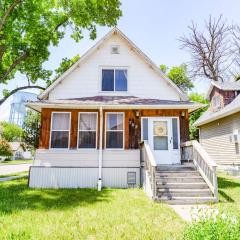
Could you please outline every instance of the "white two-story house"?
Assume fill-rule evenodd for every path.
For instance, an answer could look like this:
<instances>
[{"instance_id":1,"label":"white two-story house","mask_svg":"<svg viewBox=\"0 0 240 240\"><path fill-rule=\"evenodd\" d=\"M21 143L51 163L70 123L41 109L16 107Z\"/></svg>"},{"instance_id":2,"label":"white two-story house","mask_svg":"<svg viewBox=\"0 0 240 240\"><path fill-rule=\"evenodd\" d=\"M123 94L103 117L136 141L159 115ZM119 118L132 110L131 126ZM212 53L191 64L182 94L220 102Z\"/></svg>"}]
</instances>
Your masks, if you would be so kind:
<instances>
[{"instance_id":1,"label":"white two-story house","mask_svg":"<svg viewBox=\"0 0 240 240\"><path fill-rule=\"evenodd\" d=\"M158 166L181 165L181 143L188 141L188 114L199 106L189 101L186 95L169 79L159 69L145 54L118 29L114 28L95 45L86 52L82 57L39 96L39 101L29 103L28 106L41 113L41 129L39 149L37 150L33 166L30 171L29 187L89 188L98 187L99 191L103 187L126 188L130 186L139 186L146 180L140 168L148 166L149 173L152 166L155 172ZM149 181L155 180L151 177Z\"/></svg>"}]
</instances>

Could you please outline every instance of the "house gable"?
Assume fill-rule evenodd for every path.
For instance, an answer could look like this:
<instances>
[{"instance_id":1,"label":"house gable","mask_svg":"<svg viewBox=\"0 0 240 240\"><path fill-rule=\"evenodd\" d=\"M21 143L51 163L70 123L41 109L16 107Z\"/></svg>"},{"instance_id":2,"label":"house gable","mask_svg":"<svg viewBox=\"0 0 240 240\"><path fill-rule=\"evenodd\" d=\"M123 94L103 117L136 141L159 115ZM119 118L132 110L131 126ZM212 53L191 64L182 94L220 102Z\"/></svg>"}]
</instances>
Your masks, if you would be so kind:
<instances>
[{"instance_id":1,"label":"house gable","mask_svg":"<svg viewBox=\"0 0 240 240\"><path fill-rule=\"evenodd\" d=\"M138 48L125 38L125 36L117 29L111 31L108 35L90 50L75 64L44 92L38 97L41 99L47 99L51 100L58 99L64 99L95 96L100 95L124 95L135 96L145 98L152 98L168 100L186 100L187 98L175 84L169 80ZM106 93L101 91L101 77L103 67L104 69L113 68L127 69L127 92L108 92ZM112 54L112 46L119 46L119 54Z\"/></svg>"}]
</instances>

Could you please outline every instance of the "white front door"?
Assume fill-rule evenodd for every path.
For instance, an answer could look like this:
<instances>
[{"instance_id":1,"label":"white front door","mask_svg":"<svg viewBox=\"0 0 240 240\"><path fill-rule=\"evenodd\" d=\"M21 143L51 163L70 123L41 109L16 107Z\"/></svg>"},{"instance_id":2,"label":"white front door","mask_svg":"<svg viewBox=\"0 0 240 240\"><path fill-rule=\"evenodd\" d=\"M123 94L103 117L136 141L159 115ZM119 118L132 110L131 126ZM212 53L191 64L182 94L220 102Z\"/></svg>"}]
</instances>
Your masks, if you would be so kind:
<instances>
[{"instance_id":1,"label":"white front door","mask_svg":"<svg viewBox=\"0 0 240 240\"><path fill-rule=\"evenodd\" d=\"M148 120L148 140L157 164L175 164L180 163L180 158L179 129L179 125L178 118L168 117L149 117Z\"/></svg>"}]
</instances>

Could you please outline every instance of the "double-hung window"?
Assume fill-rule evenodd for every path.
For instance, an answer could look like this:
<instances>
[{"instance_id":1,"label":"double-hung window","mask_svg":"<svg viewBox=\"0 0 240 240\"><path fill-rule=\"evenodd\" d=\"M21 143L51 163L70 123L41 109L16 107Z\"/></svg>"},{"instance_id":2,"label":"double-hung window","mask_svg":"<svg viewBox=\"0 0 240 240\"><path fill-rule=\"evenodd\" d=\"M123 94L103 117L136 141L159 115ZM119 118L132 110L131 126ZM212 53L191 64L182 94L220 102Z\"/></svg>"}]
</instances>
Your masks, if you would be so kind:
<instances>
[{"instance_id":1,"label":"double-hung window","mask_svg":"<svg viewBox=\"0 0 240 240\"><path fill-rule=\"evenodd\" d=\"M106 113L106 148L113 149L123 149L124 145L124 114L122 113Z\"/></svg>"},{"instance_id":2,"label":"double-hung window","mask_svg":"<svg viewBox=\"0 0 240 240\"><path fill-rule=\"evenodd\" d=\"M102 69L102 91L127 91L127 70L125 69Z\"/></svg>"},{"instance_id":3,"label":"double-hung window","mask_svg":"<svg viewBox=\"0 0 240 240\"><path fill-rule=\"evenodd\" d=\"M62 149L69 148L70 130L70 113L57 112L53 112L52 115L51 127L50 148Z\"/></svg>"},{"instance_id":4,"label":"double-hung window","mask_svg":"<svg viewBox=\"0 0 240 240\"><path fill-rule=\"evenodd\" d=\"M78 135L78 148L96 148L97 142L97 113L96 113L90 112L92 113L79 113Z\"/></svg>"}]
</instances>

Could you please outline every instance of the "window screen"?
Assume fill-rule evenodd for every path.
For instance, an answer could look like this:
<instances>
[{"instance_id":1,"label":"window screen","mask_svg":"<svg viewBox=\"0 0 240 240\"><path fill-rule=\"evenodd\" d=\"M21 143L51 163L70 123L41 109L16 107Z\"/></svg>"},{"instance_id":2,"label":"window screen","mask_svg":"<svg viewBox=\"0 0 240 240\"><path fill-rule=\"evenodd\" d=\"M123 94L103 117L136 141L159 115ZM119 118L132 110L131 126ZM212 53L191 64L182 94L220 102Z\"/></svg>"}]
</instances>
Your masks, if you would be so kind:
<instances>
[{"instance_id":1,"label":"window screen","mask_svg":"<svg viewBox=\"0 0 240 240\"><path fill-rule=\"evenodd\" d=\"M58 112L60 113L53 113L52 116L51 133L51 137L50 148L68 148L69 146L69 140L70 122L70 113L62 113Z\"/></svg>"}]
</instances>

